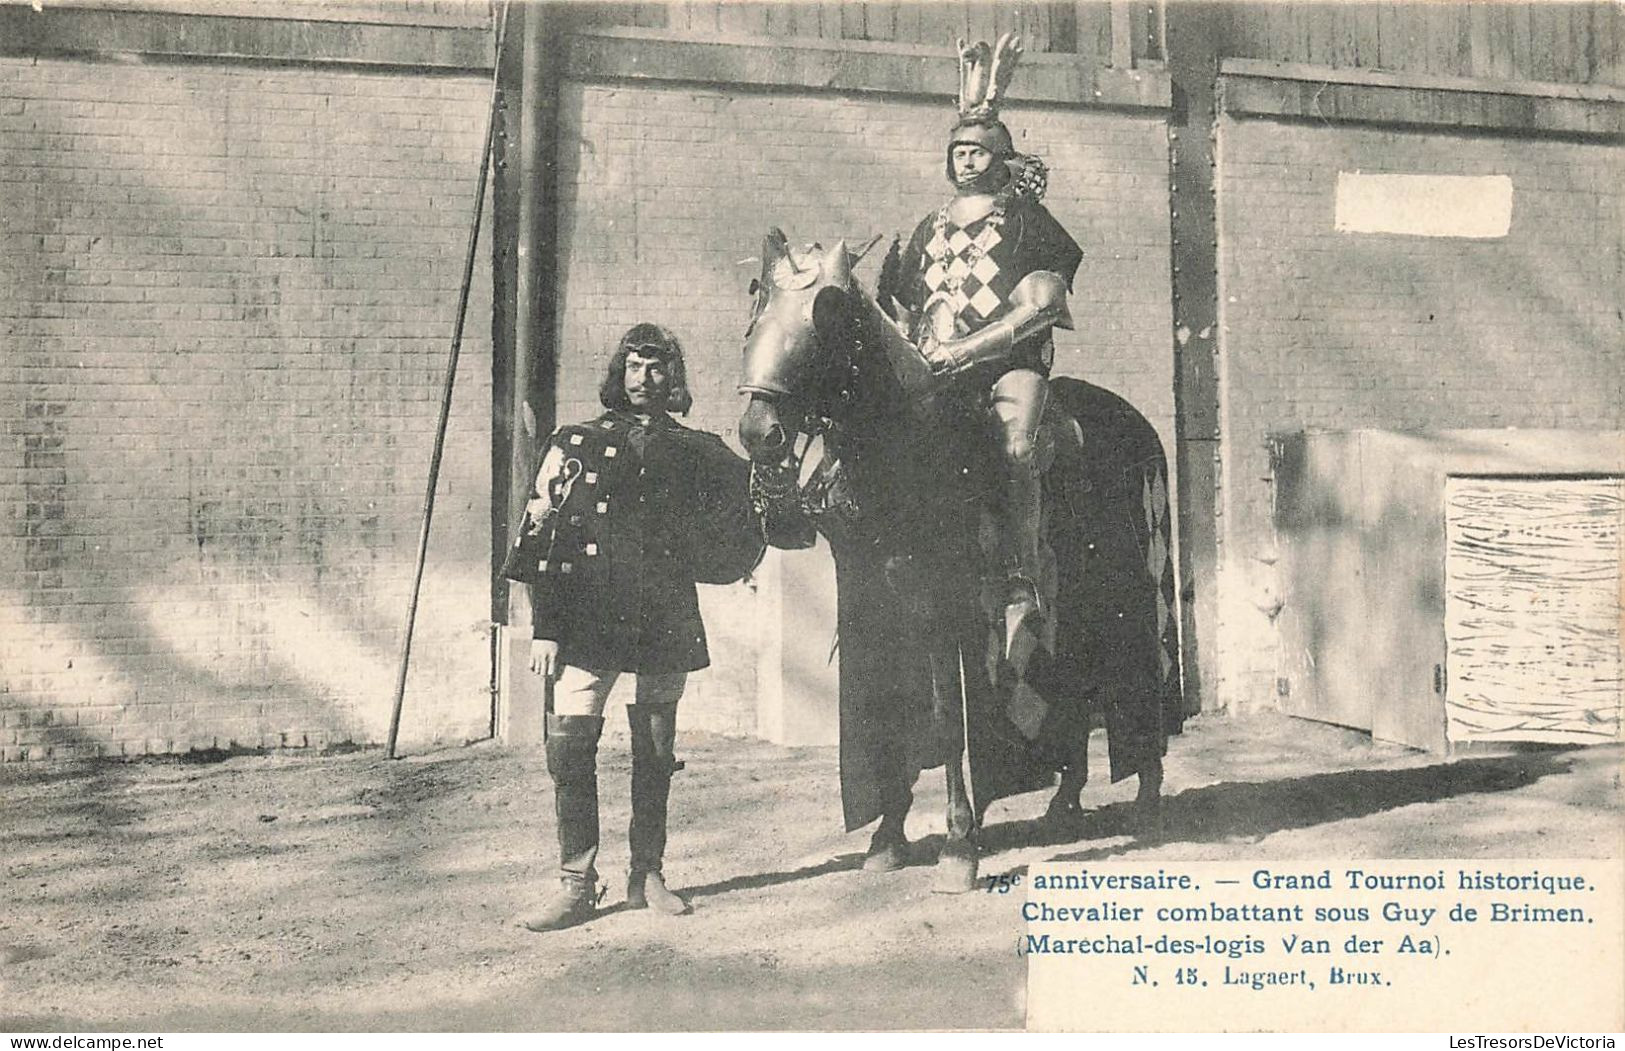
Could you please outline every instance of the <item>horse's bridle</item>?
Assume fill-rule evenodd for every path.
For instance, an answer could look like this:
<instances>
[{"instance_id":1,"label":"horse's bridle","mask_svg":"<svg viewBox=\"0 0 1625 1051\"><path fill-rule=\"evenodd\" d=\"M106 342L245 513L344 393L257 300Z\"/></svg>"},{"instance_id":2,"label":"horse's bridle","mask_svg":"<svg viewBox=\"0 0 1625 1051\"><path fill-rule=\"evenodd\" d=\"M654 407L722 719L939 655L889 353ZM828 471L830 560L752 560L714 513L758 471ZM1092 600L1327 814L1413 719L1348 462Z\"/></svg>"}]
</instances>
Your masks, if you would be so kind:
<instances>
[{"instance_id":1,"label":"horse's bridle","mask_svg":"<svg viewBox=\"0 0 1625 1051\"><path fill-rule=\"evenodd\" d=\"M864 344L862 334L856 334L831 356L819 379L818 396L800 416L800 424L788 443L785 458L776 464L751 464L750 495L763 527L764 540L776 521L812 521L839 530L853 525L860 509L851 489L839 453L841 423L836 408L850 406L855 397L858 364ZM822 457L805 483L801 479L805 458L816 439L823 438ZM812 546L809 536L798 546Z\"/></svg>"}]
</instances>

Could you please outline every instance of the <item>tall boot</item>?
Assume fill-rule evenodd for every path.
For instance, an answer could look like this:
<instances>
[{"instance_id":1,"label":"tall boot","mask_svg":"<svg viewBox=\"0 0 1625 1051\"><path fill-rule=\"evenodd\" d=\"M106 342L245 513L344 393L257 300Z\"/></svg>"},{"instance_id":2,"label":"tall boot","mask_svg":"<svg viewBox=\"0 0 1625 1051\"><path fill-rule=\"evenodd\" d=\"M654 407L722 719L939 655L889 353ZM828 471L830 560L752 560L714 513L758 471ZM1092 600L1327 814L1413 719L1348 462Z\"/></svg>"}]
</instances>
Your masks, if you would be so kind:
<instances>
[{"instance_id":1,"label":"tall boot","mask_svg":"<svg viewBox=\"0 0 1625 1051\"><path fill-rule=\"evenodd\" d=\"M667 835L667 812L671 775L684 765L675 759L676 705L635 704L627 705L632 747L631 801L632 813L629 831L630 867L627 900L629 908L649 908L668 915L681 915L689 911L688 903L666 888L661 870Z\"/></svg>"},{"instance_id":2,"label":"tall boot","mask_svg":"<svg viewBox=\"0 0 1625 1051\"><path fill-rule=\"evenodd\" d=\"M594 914L597 898L595 861L599 844L599 819L597 786L596 753L604 722L601 717L546 715L547 738L545 747L549 772L554 782L556 823L560 857L557 886L536 911L517 919L519 925L534 931L556 930L582 923Z\"/></svg>"}]
</instances>

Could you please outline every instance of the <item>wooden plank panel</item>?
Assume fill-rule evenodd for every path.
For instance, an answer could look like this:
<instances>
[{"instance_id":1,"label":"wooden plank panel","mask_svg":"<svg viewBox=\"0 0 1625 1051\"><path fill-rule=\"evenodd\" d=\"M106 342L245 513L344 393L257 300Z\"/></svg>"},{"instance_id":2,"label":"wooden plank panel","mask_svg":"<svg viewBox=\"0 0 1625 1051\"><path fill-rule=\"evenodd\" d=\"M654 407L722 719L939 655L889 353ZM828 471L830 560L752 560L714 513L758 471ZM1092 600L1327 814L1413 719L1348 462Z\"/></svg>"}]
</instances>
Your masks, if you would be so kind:
<instances>
[{"instance_id":1,"label":"wooden plank panel","mask_svg":"<svg viewBox=\"0 0 1625 1051\"><path fill-rule=\"evenodd\" d=\"M634 11L634 25L644 28L667 28L667 22L668 12L667 5L659 0L646 0L636 4Z\"/></svg>"},{"instance_id":2,"label":"wooden plank panel","mask_svg":"<svg viewBox=\"0 0 1625 1051\"><path fill-rule=\"evenodd\" d=\"M1599 82L1605 75L1605 56L1607 52L1607 45L1604 35L1607 31L1606 9L1621 5L1590 3L1586 3L1585 43L1588 83Z\"/></svg>"},{"instance_id":3,"label":"wooden plank panel","mask_svg":"<svg viewBox=\"0 0 1625 1051\"><path fill-rule=\"evenodd\" d=\"M1569 34L1568 53L1570 57L1566 79L1578 82L1589 82L1592 74L1592 56L1590 36L1591 22L1589 5L1577 4L1569 11L1568 18Z\"/></svg>"},{"instance_id":4,"label":"wooden plank panel","mask_svg":"<svg viewBox=\"0 0 1625 1051\"><path fill-rule=\"evenodd\" d=\"M1529 64L1526 68L1529 78L1548 81L1558 79L1556 59L1556 18L1552 9L1567 5L1532 3L1529 7L1530 29Z\"/></svg>"},{"instance_id":5,"label":"wooden plank panel","mask_svg":"<svg viewBox=\"0 0 1625 1051\"><path fill-rule=\"evenodd\" d=\"M1229 26L1225 53L1247 57L1267 58L1274 48L1271 38L1270 8L1257 3L1242 3L1222 10L1229 15ZM1184 25L1180 24L1176 26L1176 32L1189 32ZM1176 7L1175 20L1179 22Z\"/></svg>"},{"instance_id":6,"label":"wooden plank panel","mask_svg":"<svg viewBox=\"0 0 1625 1051\"><path fill-rule=\"evenodd\" d=\"M1347 19L1344 3L1312 5L1301 12L1302 36L1301 53L1305 56L1302 61L1339 68L1352 65L1347 37Z\"/></svg>"},{"instance_id":7,"label":"wooden plank panel","mask_svg":"<svg viewBox=\"0 0 1625 1051\"><path fill-rule=\"evenodd\" d=\"M1465 76L1472 76L1472 37L1473 27L1469 8L1464 5L1452 5L1455 42L1452 75Z\"/></svg>"},{"instance_id":8,"label":"wooden plank panel","mask_svg":"<svg viewBox=\"0 0 1625 1051\"><path fill-rule=\"evenodd\" d=\"M1134 48L1132 32L1132 23L1129 11L1131 5L1129 0L1110 0L1109 13L1111 29L1111 66L1120 69L1132 69Z\"/></svg>"},{"instance_id":9,"label":"wooden plank panel","mask_svg":"<svg viewBox=\"0 0 1625 1051\"><path fill-rule=\"evenodd\" d=\"M1425 15L1414 5L1395 5L1395 11L1385 22L1386 31L1380 41L1382 68L1391 70L1420 72L1424 70L1424 33Z\"/></svg>"},{"instance_id":10,"label":"wooden plank panel","mask_svg":"<svg viewBox=\"0 0 1625 1051\"><path fill-rule=\"evenodd\" d=\"M933 47L953 47L957 39L968 33L963 0L941 0L922 4L920 8L920 43Z\"/></svg>"},{"instance_id":11,"label":"wooden plank panel","mask_svg":"<svg viewBox=\"0 0 1625 1051\"><path fill-rule=\"evenodd\" d=\"M765 22L764 29L765 35L772 37L789 37L795 35L794 14L790 5L774 2L765 5Z\"/></svg>"},{"instance_id":12,"label":"wooden plank panel","mask_svg":"<svg viewBox=\"0 0 1625 1051\"><path fill-rule=\"evenodd\" d=\"M606 2L604 3L583 5L572 13L573 23L577 25L636 25L636 12L633 4L622 2Z\"/></svg>"},{"instance_id":13,"label":"wooden plank panel","mask_svg":"<svg viewBox=\"0 0 1625 1051\"><path fill-rule=\"evenodd\" d=\"M1489 64L1491 77L1498 80L1513 80L1517 78L1518 69L1514 55L1515 21L1519 12L1512 4L1487 2L1490 45Z\"/></svg>"},{"instance_id":14,"label":"wooden plank panel","mask_svg":"<svg viewBox=\"0 0 1625 1051\"><path fill-rule=\"evenodd\" d=\"M626 78L635 80L749 84L845 91L893 92L916 95L951 96L957 87L957 71L944 50L938 58L908 50L900 54L898 44L817 40L789 44L767 40L727 40L679 39L646 30L619 28L570 35L565 61L566 75L579 79ZM1032 61L1023 77L1016 80L1011 98L1035 102L1110 106L1166 111L1172 103L1171 79L1164 70L1145 70L1128 73L1078 63L1065 56ZM0 4L0 28L5 28L5 7ZM0 35L0 54L6 50L6 39Z\"/></svg>"},{"instance_id":15,"label":"wooden plank panel","mask_svg":"<svg viewBox=\"0 0 1625 1051\"><path fill-rule=\"evenodd\" d=\"M1378 51L1372 67L1383 69L1392 69L1390 56L1395 46L1395 39L1398 33L1398 17L1393 4L1381 4L1377 10Z\"/></svg>"},{"instance_id":16,"label":"wooden plank panel","mask_svg":"<svg viewBox=\"0 0 1625 1051\"><path fill-rule=\"evenodd\" d=\"M840 0L817 0L816 5L819 12L819 36L826 39L839 39L842 35L842 16Z\"/></svg>"},{"instance_id":17,"label":"wooden plank panel","mask_svg":"<svg viewBox=\"0 0 1625 1051\"><path fill-rule=\"evenodd\" d=\"M335 20L251 19L158 12L111 11L50 7L36 13L27 5L0 4L0 55L32 58L42 54L83 54L198 59L261 59L284 63L414 67L462 71L489 70L493 58L491 34L488 29L339 22Z\"/></svg>"},{"instance_id":18,"label":"wooden plank panel","mask_svg":"<svg viewBox=\"0 0 1625 1051\"><path fill-rule=\"evenodd\" d=\"M864 5L865 21L865 39L878 41L897 41L897 5L895 0L866 0Z\"/></svg>"},{"instance_id":19,"label":"wooden plank panel","mask_svg":"<svg viewBox=\"0 0 1625 1051\"><path fill-rule=\"evenodd\" d=\"M785 16L779 22L786 34L793 37L815 37L819 35L819 13L816 3L793 3L781 5Z\"/></svg>"},{"instance_id":20,"label":"wooden plank panel","mask_svg":"<svg viewBox=\"0 0 1625 1051\"><path fill-rule=\"evenodd\" d=\"M1580 81L1584 79L1573 48L1574 40L1572 24L1579 9L1575 4L1546 4L1542 11L1551 24L1551 47L1550 54L1552 73L1551 79L1565 81Z\"/></svg>"},{"instance_id":21,"label":"wooden plank panel","mask_svg":"<svg viewBox=\"0 0 1625 1051\"><path fill-rule=\"evenodd\" d=\"M714 0L690 0L689 9L689 28L692 33L711 34L722 32L722 4Z\"/></svg>"},{"instance_id":22,"label":"wooden plank panel","mask_svg":"<svg viewBox=\"0 0 1625 1051\"><path fill-rule=\"evenodd\" d=\"M995 10L997 5L991 0L970 0L967 10L969 20L968 38L974 40L985 40L991 44L997 37L997 18Z\"/></svg>"},{"instance_id":23,"label":"wooden plank panel","mask_svg":"<svg viewBox=\"0 0 1625 1051\"><path fill-rule=\"evenodd\" d=\"M1530 5L1525 3L1514 3L1507 8L1510 45L1511 78L1516 79L1534 79L1532 74L1530 20L1531 16Z\"/></svg>"},{"instance_id":24,"label":"wooden plank panel","mask_svg":"<svg viewBox=\"0 0 1625 1051\"><path fill-rule=\"evenodd\" d=\"M1433 55L1436 24L1438 20L1437 5L1425 3L1411 6L1407 16L1412 29L1411 51L1405 68L1419 72L1434 72L1436 67Z\"/></svg>"},{"instance_id":25,"label":"wooden plank panel","mask_svg":"<svg viewBox=\"0 0 1625 1051\"><path fill-rule=\"evenodd\" d=\"M1359 68L1375 67L1378 63L1378 12L1377 5L1361 2L1344 5L1344 30L1347 37L1349 54L1346 65Z\"/></svg>"},{"instance_id":26,"label":"wooden plank panel","mask_svg":"<svg viewBox=\"0 0 1625 1051\"><path fill-rule=\"evenodd\" d=\"M857 40L864 39L865 27L865 16L863 0L841 0L840 13L841 19L840 36L845 39Z\"/></svg>"},{"instance_id":27,"label":"wooden plank panel","mask_svg":"<svg viewBox=\"0 0 1625 1051\"><path fill-rule=\"evenodd\" d=\"M1074 11L1077 28L1077 43L1076 52L1087 61L1108 62L1110 54L1110 8L1101 0L1076 0Z\"/></svg>"},{"instance_id":28,"label":"wooden plank panel","mask_svg":"<svg viewBox=\"0 0 1625 1051\"><path fill-rule=\"evenodd\" d=\"M1454 743L1479 740L1602 743L1620 739L1622 690L1625 686L1620 650L1621 520L1625 515L1625 483L1618 479L1580 480L1495 480L1451 479L1446 486L1446 619L1448 686L1446 700L1449 739Z\"/></svg>"},{"instance_id":29,"label":"wooden plank panel","mask_svg":"<svg viewBox=\"0 0 1625 1051\"><path fill-rule=\"evenodd\" d=\"M1075 9L1071 0L1056 0L1048 4L1052 50L1064 53L1077 53L1077 27Z\"/></svg>"},{"instance_id":30,"label":"wooden plank panel","mask_svg":"<svg viewBox=\"0 0 1625 1051\"><path fill-rule=\"evenodd\" d=\"M1021 5L1022 16L1020 22L1020 31L1029 51L1046 53L1054 50L1051 36L1050 15L1051 5L1046 2L1033 2L1029 0Z\"/></svg>"},{"instance_id":31,"label":"wooden plank panel","mask_svg":"<svg viewBox=\"0 0 1625 1051\"><path fill-rule=\"evenodd\" d=\"M1296 56L1301 52L1291 41L1289 32L1283 28L1282 20L1278 15L1283 13L1281 7L1267 3L1244 3L1232 9L1232 33L1229 51L1233 55L1266 59L1278 53Z\"/></svg>"},{"instance_id":32,"label":"wooden plank panel","mask_svg":"<svg viewBox=\"0 0 1625 1051\"><path fill-rule=\"evenodd\" d=\"M746 0L735 5L742 9L742 19L747 35L768 36L769 15L768 10L772 4L769 0Z\"/></svg>"},{"instance_id":33,"label":"wooden plank panel","mask_svg":"<svg viewBox=\"0 0 1625 1051\"><path fill-rule=\"evenodd\" d=\"M1318 34L1323 37L1322 48L1327 49L1331 34L1320 27L1328 26L1335 9L1331 6L1310 8L1289 4L1274 4L1271 8L1268 18L1270 29L1271 50L1280 54L1291 56L1290 60L1304 62L1311 46L1311 35ZM1327 64L1322 60L1316 64Z\"/></svg>"},{"instance_id":34,"label":"wooden plank panel","mask_svg":"<svg viewBox=\"0 0 1625 1051\"><path fill-rule=\"evenodd\" d=\"M1468 75L1476 77L1493 77L1491 59L1491 33L1489 4L1484 0L1476 0L1469 4L1466 15L1469 25Z\"/></svg>"},{"instance_id":35,"label":"wooden plank panel","mask_svg":"<svg viewBox=\"0 0 1625 1051\"><path fill-rule=\"evenodd\" d=\"M1364 658L1373 612L1365 599L1364 579L1368 571L1358 497L1362 473L1358 435L1343 433L1283 435L1272 458L1275 483L1274 519L1280 546L1279 576L1286 600L1277 623L1281 641L1278 670L1286 688L1281 708L1292 715L1368 731L1372 728L1375 697Z\"/></svg>"},{"instance_id":36,"label":"wooden plank panel","mask_svg":"<svg viewBox=\"0 0 1625 1051\"><path fill-rule=\"evenodd\" d=\"M1618 3L1600 3L1593 6L1593 38L1596 50L1593 66L1593 82L1625 86L1625 12Z\"/></svg>"},{"instance_id":37,"label":"wooden plank panel","mask_svg":"<svg viewBox=\"0 0 1625 1051\"><path fill-rule=\"evenodd\" d=\"M917 0L899 0L896 6L895 40L900 43L916 44L922 42L921 35L922 24L921 5Z\"/></svg>"},{"instance_id":38,"label":"wooden plank panel","mask_svg":"<svg viewBox=\"0 0 1625 1051\"><path fill-rule=\"evenodd\" d=\"M1137 63L1141 59L1160 59L1160 48L1152 38L1152 8L1142 0L1138 0L1131 4L1131 26L1133 53Z\"/></svg>"},{"instance_id":39,"label":"wooden plank panel","mask_svg":"<svg viewBox=\"0 0 1625 1051\"><path fill-rule=\"evenodd\" d=\"M1006 33L1020 33L1021 5L1020 0L1005 0L991 5L993 20L992 36L987 39L991 42Z\"/></svg>"},{"instance_id":40,"label":"wooden plank panel","mask_svg":"<svg viewBox=\"0 0 1625 1051\"><path fill-rule=\"evenodd\" d=\"M668 27L674 31L703 33L716 31L718 14L716 0L671 0L668 6Z\"/></svg>"},{"instance_id":41,"label":"wooden plank panel","mask_svg":"<svg viewBox=\"0 0 1625 1051\"><path fill-rule=\"evenodd\" d=\"M1466 10L1458 3L1429 3L1428 8L1428 72L1448 76L1467 76L1466 52L1467 30Z\"/></svg>"}]
</instances>

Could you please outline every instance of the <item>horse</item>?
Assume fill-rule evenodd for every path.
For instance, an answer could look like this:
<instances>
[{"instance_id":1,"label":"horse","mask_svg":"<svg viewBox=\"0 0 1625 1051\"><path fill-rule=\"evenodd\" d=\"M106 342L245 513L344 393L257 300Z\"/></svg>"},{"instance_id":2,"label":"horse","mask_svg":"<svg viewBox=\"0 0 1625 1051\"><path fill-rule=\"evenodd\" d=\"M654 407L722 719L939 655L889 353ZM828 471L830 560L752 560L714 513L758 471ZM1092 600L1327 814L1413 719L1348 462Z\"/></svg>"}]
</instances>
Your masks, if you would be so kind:
<instances>
[{"instance_id":1,"label":"horse","mask_svg":"<svg viewBox=\"0 0 1625 1051\"><path fill-rule=\"evenodd\" d=\"M944 765L948 794L946 834L938 862L937 890L960 893L976 886L981 820L995 799L1056 786L1045 820L1061 827L1078 827L1092 721L1107 726L1113 782L1136 774L1141 828L1154 828L1159 816L1165 742L1182 720L1165 459L1155 431L1125 400L1078 380L1053 379L1046 434L1054 451L1045 474L1045 533L1051 555L1040 586L1050 613L1038 638L1004 623L1003 583L985 569L1000 557L996 510L1002 466L986 423L985 389L940 381L906 333L853 278L854 258L844 243L796 251L777 228L767 234L745 346L741 392L749 397L738 431L752 462L753 490L769 544L810 547L814 528L829 540L837 577L842 802L848 832L878 821L863 867L884 872L909 863L905 823L919 771ZM813 467L808 450L821 441L823 456Z\"/></svg>"}]
</instances>

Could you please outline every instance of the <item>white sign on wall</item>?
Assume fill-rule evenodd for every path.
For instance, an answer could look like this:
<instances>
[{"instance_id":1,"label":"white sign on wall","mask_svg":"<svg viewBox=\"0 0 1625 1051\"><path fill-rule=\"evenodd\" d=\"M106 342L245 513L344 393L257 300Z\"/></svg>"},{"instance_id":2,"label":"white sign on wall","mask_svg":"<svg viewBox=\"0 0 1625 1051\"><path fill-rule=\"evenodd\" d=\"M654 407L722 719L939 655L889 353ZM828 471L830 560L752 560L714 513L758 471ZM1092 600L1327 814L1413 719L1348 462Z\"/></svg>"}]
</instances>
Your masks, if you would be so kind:
<instances>
[{"instance_id":1,"label":"white sign on wall","mask_svg":"<svg viewBox=\"0 0 1625 1051\"><path fill-rule=\"evenodd\" d=\"M1508 175L1467 176L1416 174L1367 174L1359 172L1339 172L1336 190L1335 230L1342 233L1381 233L1419 236L1487 239L1507 236L1512 219L1513 187Z\"/></svg>"}]
</instances>

